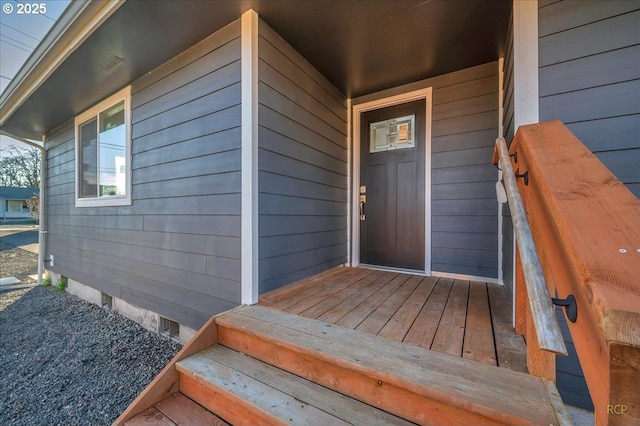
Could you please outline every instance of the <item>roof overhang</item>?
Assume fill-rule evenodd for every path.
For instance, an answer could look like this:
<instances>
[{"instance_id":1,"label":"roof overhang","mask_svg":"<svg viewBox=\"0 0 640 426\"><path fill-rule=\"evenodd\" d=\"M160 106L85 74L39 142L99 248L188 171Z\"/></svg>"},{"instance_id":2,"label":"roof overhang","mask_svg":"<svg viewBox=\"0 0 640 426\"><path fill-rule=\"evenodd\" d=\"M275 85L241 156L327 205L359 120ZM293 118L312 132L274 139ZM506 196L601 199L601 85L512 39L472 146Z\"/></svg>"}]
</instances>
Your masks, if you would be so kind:
<instances>
[{"instance_id":1,"label":"roof overhang","mask_svg":"<svg viewBox=\"0 0 640 426\"><path fill-rule=\"evenodd\" d=\"M426 1L408 0L264 0L186 1L158 0L153 2L133 1L76 1L72 2L0 98L0 124L5 132L24 138L39 140L46 133L240 17L243 12L251 8L348 97L354 97L406 83L497 60L503 54L512 0L430 0Z\"/></svg>"},{"instance_id":2,"label":"roof overhang","mask_svg":"<svg viewBox=\"0 0 640 426\"><path fill-rule=\"evenodd\" d=\"M114 12L123 4L125 0L109 1L105 0L91 2L75 1L68 6L23 65L0 97L0 126L4 127L5 123L15 112L18 108L24 104L65 60ZM44 128L35 128L33 132L25 136L39 139L46 132ZM12 135L13 138L20 139L24 136ZM2 131L6 136L11 134L6 131Z\"/></svg>"}]
</instances>

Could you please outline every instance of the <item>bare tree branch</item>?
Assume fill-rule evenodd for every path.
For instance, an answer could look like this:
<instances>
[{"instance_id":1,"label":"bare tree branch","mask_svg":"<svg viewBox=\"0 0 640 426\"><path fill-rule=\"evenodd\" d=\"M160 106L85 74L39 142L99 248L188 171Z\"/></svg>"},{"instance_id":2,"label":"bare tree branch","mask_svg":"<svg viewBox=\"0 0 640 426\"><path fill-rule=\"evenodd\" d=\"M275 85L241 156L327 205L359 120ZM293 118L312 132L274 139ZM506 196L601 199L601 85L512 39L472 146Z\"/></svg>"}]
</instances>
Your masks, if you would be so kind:
<instances>
[{"instance_id":1,"label":"bare tree branch","mask_svg":"<svg viewBox=\"0 0 640 426\"><path fill-rule=\"evenodd\" d=\"M40 187L40 150L34 147L26 148L19 148L15 145L11 145L4 149L0 150L2 154L0 160L0 186L27 187Z\"/></svg>"}]
</instances>

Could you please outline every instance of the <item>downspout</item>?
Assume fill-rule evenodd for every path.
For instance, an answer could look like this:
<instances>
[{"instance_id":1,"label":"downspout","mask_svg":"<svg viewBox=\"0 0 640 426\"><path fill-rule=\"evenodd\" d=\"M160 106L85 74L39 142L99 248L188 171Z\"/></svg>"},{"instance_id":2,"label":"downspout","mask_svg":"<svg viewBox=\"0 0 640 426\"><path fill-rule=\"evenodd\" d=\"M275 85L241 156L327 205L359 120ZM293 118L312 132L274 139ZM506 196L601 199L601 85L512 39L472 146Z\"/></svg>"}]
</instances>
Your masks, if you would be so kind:
<instances>
[{"instance_id":1,"label":"downspout","mask_svg":"<svg viewBox=\"0 0 640 426\"><path fill-rule=\"evenodd\" d=\"M46 251L45 250L46 234L47 232L45 224L45 200L47 156L45 146L46 137L43 134L42 139L42 147L39 147L41 152L40 177L39 206L39 234L38 239L39 243L38 262L38 283L40 286L43 282L44 259Z\"/></svg>"},{"instance_id":2,"label":"downspout","mask_svg":"<svg viewBox=\"0 0 640 426\"><path fill-rule=\"evenodd\" d=\"M42 139L42 145L35 142L9 133L4 131L0 131L1 134L33 147L39 148L41 154L40 177L39 206L39 232L38 241L39 245L38 258L38 284L42 284L42 278L44 266L45 248L45 234L47 233L46 229L42 229L45 227L45 205L46 169L46 151L44 146L46 138L43 134Z\"/></svg>"}]
</instances>

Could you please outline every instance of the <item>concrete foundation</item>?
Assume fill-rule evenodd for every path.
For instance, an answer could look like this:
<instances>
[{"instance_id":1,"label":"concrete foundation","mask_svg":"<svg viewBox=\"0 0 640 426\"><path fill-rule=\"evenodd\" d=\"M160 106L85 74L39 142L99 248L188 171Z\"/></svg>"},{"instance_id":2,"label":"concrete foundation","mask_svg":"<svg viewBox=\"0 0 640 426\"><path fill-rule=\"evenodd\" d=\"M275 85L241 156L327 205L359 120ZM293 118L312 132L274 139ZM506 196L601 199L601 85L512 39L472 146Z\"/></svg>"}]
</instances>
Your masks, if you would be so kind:
<instances>
[{"instance_id":1,"label":"concrete foundation","mask_svg":"<svg viewBox=\"0 0 640 426\"><path fill-rule=\"evenodd\" d=\"M144 309L131 304L117 297L112 297L112 310L139 324L148 330L158 333L159 331L159 315L155 312Z\"/></svg>"},{"instance_id":2,"label":"concrete foundation","mask_svg":"<svg viewBox=\"0 0 640 426\"><path fill-rule=\"evenodd\" d=\"M160 314L131 304L117 297L109 295L112 297L112 310L139 324L149 331L159 333ZM84 284L68 278L68 282L66 291L84 300L102 307L102 292ZM185 345L198 331L180 324L178 340L180 344ZM53 286L61 279L61 275L51 271L46 270L45 272L51 279Z\"/></svg>"},{"instance_id":3,"label":"concrete foundation","mask_svg":"<svg viewBox=\"0 0 640 426\"><path fill-rule=\"evenodd\" d=\"M67 288L67 292L89 302L101 306L101 292L88 286L82 284L72 279L68 279ZM58 282L52 278L52 282Z\"/></svg>"}]
</instances>

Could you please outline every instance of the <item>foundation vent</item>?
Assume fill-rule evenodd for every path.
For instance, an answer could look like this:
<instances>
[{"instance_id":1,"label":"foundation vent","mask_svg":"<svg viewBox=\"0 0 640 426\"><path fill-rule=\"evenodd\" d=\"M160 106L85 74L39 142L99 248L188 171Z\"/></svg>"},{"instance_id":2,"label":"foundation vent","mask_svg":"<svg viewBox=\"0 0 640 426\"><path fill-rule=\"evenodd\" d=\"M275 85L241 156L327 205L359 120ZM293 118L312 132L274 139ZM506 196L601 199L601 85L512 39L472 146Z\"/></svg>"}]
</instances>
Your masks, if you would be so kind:
<instances>
[{"instance_id":1,"label":"foundation vent","mask_svg":"<svg viewBox=\"0 0 640 426\"><path fill-rule=\"evenodd\" d=\"M159 333L164 336L168 337L176 342L179 342L179 324L176 322L164 317L160 316Z\"/></svg>"},{"instance_id":2,"label":"foundation vent","mask_svg":"<svg viewBox=\"0 0 640 426\"><path fill-rule=\"evenodd\" d=\"M113 297L105 293L101 293L101 306L110 309L114 308L113 307Z\"/></svg>"}]
</instances>

